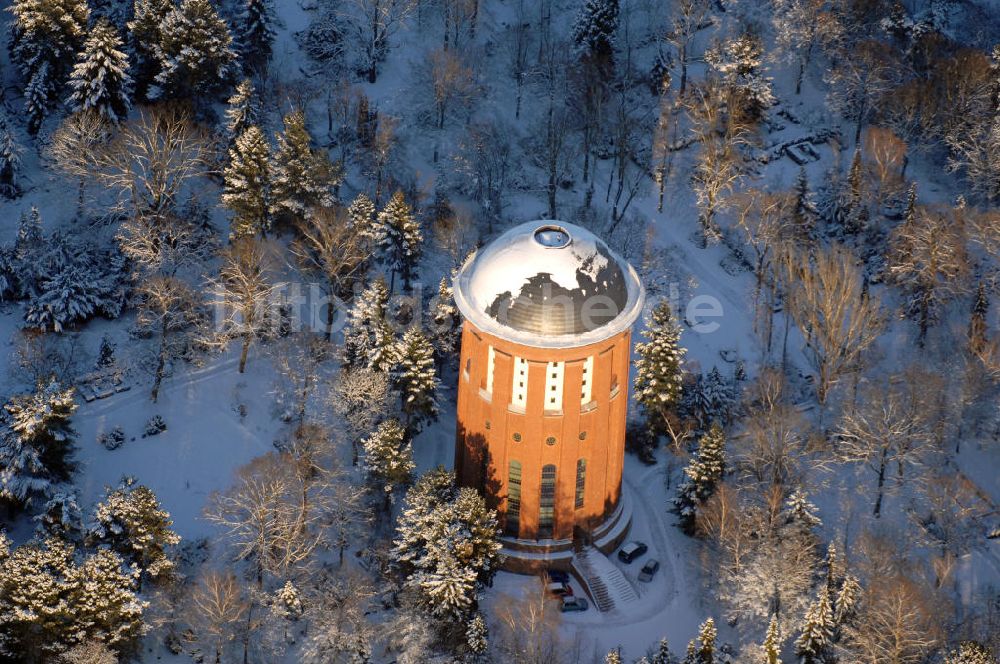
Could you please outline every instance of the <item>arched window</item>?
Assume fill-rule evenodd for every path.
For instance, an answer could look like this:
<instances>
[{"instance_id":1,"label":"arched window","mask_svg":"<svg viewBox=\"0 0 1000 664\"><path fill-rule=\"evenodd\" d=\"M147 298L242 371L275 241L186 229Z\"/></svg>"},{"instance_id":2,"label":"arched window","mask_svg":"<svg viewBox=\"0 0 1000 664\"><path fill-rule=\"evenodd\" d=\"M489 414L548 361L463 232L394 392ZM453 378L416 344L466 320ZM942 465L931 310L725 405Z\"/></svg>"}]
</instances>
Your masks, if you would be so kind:
<instances>
[{"instance_id":1,"label":"arched window","mask_svg":"<svg viewBox=\"0 0 1000 664\"><path fill-rule=\"evenodd\" d=\"M554 526L554 514L556 483L556 465L549 464L542 467L538 533L538 539L552 538Z\"/></svg>"},{"instance_id":2,"label":"arched window","mask_svg":"<svg viewBox=\"0 0 1000 664\"><path fill-rule=\"evenodd\" d=\"M517 537L519 533L519 525L521 494L521 484L522 470L521 463L517 461L511 461L509 465L507 502L505 526L505 534L512 537Z\"/></svg>"},{"instance_id":3,"label":"arched window","mask_svg":"<svg viewBox=\"0 0 1000 664\"><path fill-rule=\"evenodd\" d=\"M586 467L586 460L582 458L577 461L576 475L575 498L575 508L578 509L584 506L585 483Z\"/></svg>"}]
</instances>

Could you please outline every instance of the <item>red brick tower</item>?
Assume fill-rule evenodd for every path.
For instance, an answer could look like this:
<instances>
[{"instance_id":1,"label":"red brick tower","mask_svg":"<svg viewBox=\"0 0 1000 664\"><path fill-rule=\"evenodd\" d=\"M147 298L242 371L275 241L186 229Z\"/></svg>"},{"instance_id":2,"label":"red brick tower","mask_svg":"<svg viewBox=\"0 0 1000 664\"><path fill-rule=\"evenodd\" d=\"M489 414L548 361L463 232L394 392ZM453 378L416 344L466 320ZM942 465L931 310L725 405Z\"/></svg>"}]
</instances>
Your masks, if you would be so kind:
<instances>
[{"instance_id":1,"label":"red brick tower","mask_svg":"<svg viewBox=\"0 0 1000 664\"><path fill-rule=\"evenodd\" d=\"M464 318L457 410L458 422L455 468L460 484L479 488L501 512L508 569L531 573L541 566L568 566L575 537L585 538L606 552L616 546L627 532L631 514L621 494L630 358L630 329L642 309L644 293L635 271L588 230L561 222L545 220L522 224L508 231L470 258L455 279L455 300Z\"/></svg>"}]
</instances>

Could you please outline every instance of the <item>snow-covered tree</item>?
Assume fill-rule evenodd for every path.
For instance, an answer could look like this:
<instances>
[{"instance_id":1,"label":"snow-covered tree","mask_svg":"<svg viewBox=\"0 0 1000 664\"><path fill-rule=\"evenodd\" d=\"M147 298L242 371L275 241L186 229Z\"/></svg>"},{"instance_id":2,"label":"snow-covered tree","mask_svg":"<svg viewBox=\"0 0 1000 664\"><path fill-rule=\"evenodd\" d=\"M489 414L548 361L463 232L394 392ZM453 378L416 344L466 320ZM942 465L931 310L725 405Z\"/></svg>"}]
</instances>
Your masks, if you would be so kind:
<instances>
[{"instance_id":1,"label":"snow-covered tree","mask_svg":"<svg viewBox=\"0 0 1000 664\"><path fill-rule=\"evenodd\" d=\"M816 223L819 215L812 192L810 190L808 178L804 168L800 168L794 188L795 203L792 213L793 231L796 236L808 242L815 237Z\"/></svg>"},{"instance_id":2,"label":"snow-covered tree","mask_svg":"<svg viewBox=\"0 0 1000 664\"><path fill-rule=\"evenodd\" d=\"M69 84L72 90L69 102L75 112L94 112L112 123L117 123L126 116L131 105L130 97L132 85L128 57L124 50L124 44L114 27L105 19L101 19L91 30L70 77Z\"/></svg>"},{"instance_id":3,"label":"snow-covered tree","mask_svg":"<svg viewBox=\"0 0 1000 664\"><path fill-rule=\"evenodd\" d=\"M473 658L481 658L485 656L489 649L489 635L487 622L482 613L477 612L467 624L465 634L465 643Z\"/></svg>"},{"instance_id":4,"label":"snow-covered tree","mask_svg":"<svg viewBox=\"0 0 1000 664\"><path fill-rule=\"evenodd\" d=\"M718 74L724 83L735 96L734 102L740 105L742 111L753 119L758 119L775 101L771 86L771 79L762 73L763 47L760 38L750 34L744 34L736 38L724 42L705 52L705 60Z\"/></svg>"},{"instance_id":5,"label":"snow-covered tree","mask_svg":"<svg viewBox=\"0 0 1000 664\"><path fill-rule=\"evenodd\" d=\"M50 538L42 542L31 542L8 552L5 542L0 568L0 604L5 608L0 614L0 631L3 635L0 652L18 662L50 662L68 649L89 640L97 640L114 649L128 649L144 631L142 616L147 604L139 599L134 591L132 579L118 555L108 550L99 550L76 564L74 547L56 538Z\"/></svg>"},{"instance_id":6,"label":"snow-covered tree","mask_svg":"<svg viewBox=\"0 0 1000 664\"><path fill-rule=\"evenodd\" d=\"M674 501L674 506L680 517L682 528L689 533L693 532L698 507L713 494L725 471L725 437L721 427L716 423L699 439L697 453L692 457L684 471L686 478L678 489L678 494Z\"/></svg>"},{"instance_id":7,"label":"snow-covered tree","mask_svg":"<svg viewBox=\"0 0 1000 664\"><path fill-rule=\"evenodd\" d=\"M679 346L681 330L674 320L668 300L664 299L659 302L646 322L642 335L647 341L636 344L637 361L634 388L635 399L642 409L650 426L657 432L662 432L668 425L670 413L680 397L683 372L682 366L686 349Z\"/></svg>"},{"instance_id":8,"label":"snow-covered tree","mask_svg":"<svg viewBox=\"0 0 1000 664\"><path fill-rule=\"evenodd\" d=\"M232 38L226 23L218 14L210 0L184 0L164 17L159 27L160 40L154 49L161 68L155 77L156 88L149 91L152 98L187 98L206 101L225 82L235 74L236 54L232 47Z\"/></svg>"},{"instance_id":9,"label":"snow-covered tree","mask_svg":"<svg viewBox=\"0 0 1000 664\"><path fill-rule=\"evenodd\" d=\"M93 523L89 529L89 536L96 541L107 545L137 567L140 573L139 581L140 587L144 578L159 579L169 575L175 566L168 551L180 542L180 537L173 531L169 513L162 509L158 499L150 488L136 483L134 478L126 477L116 489L107 488L105 498L95 506Z\"/></svg>"},{"instance_id":10,"label":"snow-covered tree","mask_svg":"<svg viewBox=\"0 0 1000 664\"><path fill-rule=\"evenodd\" d=\"M996 660L990 648L976 641L962 641L957 649L951 651L945 658L945 664L995 664Z\"/></svg>"},{"instance_id":11,"label":"snow-covered tree","mask_svg":"<svg viewBox=\"0 0 1000 664\"><path fill-rule=\"evenodd\" d=\"M274 24L275 20L274 12L270 0L245 0L238 33L238 39L243 65L248 74L264 74L271 58L275 36Z\"/></svg>"},{"instance_id":12,"label":"snow-covered tree","mask_svg":"<svg viewBox=\"0 0 1000 664\"><path fill-rule=\"evenodd\" d=\"M572 27L572 39L583 58L609 63L613 59L620 9L618 0L586 0L580 9Z\"/></svg>"},{"instance_id":13,"label":"snow-covered tree","mask_svg":"<svg viewBox=\"0 0 1000 664\"><path fill-rule=\"evenodd\" d=\"M687 404L691 409L700 429L704 430L714 422L727 423L735 400L735 394L732 384L724 378L715 365L711 371L699 377L693 387Z\"/></svg>"},{"instance_id":14,"label":"snow-covered tree","mask_svg":"<svg viewBox=\"0 0 1000 664\"><path fill-rule=\"evenodd\" d=\"M94 553L86 557L75 571L75 579L78 589L73 599L73 612L78 635L98 639L113 648L128 649L145 631L143 613L148 604L137 596L131 569L126 568L121 557L110 550L97 549Z\"/></svg>"},{"instance_id":15,"label":"snow-covered tree","mask_svg":"<svg viewBox=\"0 0 1000 664\"><path fill-rule=\"evenodd\" d=\"M381 249L392 274L390 286L394 287L395 276L399 274L403 281L404 290L409 290L411 281L415 274L416 267L422 253L423 234L419 224L415 218L411 207L406 201L402 190L397 190L378 216L380 243Z\"/></svg>"},{"instance_id":16,"label":"snow-covered tree","mask_svg":"<svg viewBox=\"0 0 1000 664\"><path fill-rule=\"evenodd\" d=\"M603 664L623 664L622 655L621 657L620 648L616 648L609 651L605 656L603 660Z\"/></svg>"},{"instance_id":17,"label":"snow-covered tree","mask_svg":"<svg viewBox=\"0 0 1000 664\"><path fill-rule=\"evenodd\" d=\"M88 32L89 8L86 0L18 0L8 7L13 16L10 45L12 60L18 67L25 85L25 100L30 132L35 133L52 105L57 99L73 66L73 58L80 51Z\"/></svg>"},{"instance_id":18,"label":"snow-covered tree","mask_svg":"<svg viewBox=\"0 0 1000 664\"><path fill-rule=\"evenodd\" d=\"M400 395L402 410L405 416L407 431L418 432L424 424L437 419L438 409L436 394L439 383L435 370L433 346L419 327L413 326L404 333L397 352L397 362L393 372L393 382Z\"/></svg>"},{"instance_id":19,"label":"snow-covered tree","mask_svg":"<svg viewBox=\"0 0 1000 664\"><path fill-rule=\"evenodd\" d=\"M340 165L332 164L325 149L311 147L312 139L307 129L304 111L296 110L284 116L284 132L276 137L278 146L274 156L273 177L273 210L300 219L311 213L314 208L331 206L335 203L334 190L343 180L343 171Z\"/></svg>"},{"instance_id":20,"label":"snow-covered tree","mask_svg":"<svg viewBox=\"0 0 1000 664\"><path fill-rule=\"evenodd\" d=\"M862 588L857 578L850 574L846 574L839 591L836 596L834 611L834 618L838 628L848 624L856 618L857 612L857 606L862 594Z\"/></svg>"},{"instance_id":21,"label":"snow-covered tree","mask_svg":"<svg viewBox=\"0 0 1000 664\"><path fill-rule=\"evenodd\" d=\"M387 513L396 489L409 483L415 466L413 459L411 440L402 425L394 418L380 423L373 433L362 441L364 452L364 468L372 483L380 488L384 499L383 510Z\"/></svg>"},{"instance_id":22,"label":"snow-covered tree","mask_svg":"<svg viewBox=\"0 0 1000 664\"><path fill-rule=\"evenodd\" d=\"M81 541L84 529L83 514L78 502L78 497L75 490L68 489L56 491L52 496L42 507L39 513L33 517L37 524L36 535L41 538L56 537L66 542L75 543Z\"/></svg>"},{"instance_id":23,"label":"snow-covered tree","mask_svg":"<svg viewBox=\"0 0 1000 664\"><path fill-rule=\"evenodd\" d=\"M967 335L970 351L975 354L981 352L985 346L987 341L987 324L986 319L989 309L989 301L983 281L979 281L971 312L970 321Z\"/></svg>"},{"instance_id":24,"label":"snow-covered tree","mask_svg":"<svg viewBox=\"0 0 1000 664\"><path fill-rule=\"evenodd\" d=\"M25 311L25 321L28 326L42 330L60 332L67 327L99 315L109 318L118 318L124 305L125 296L123 256L115 252L100 252L69 242L66 247L82 251L67 264L59 265L41 271L45 276L38 279L37 291L31 298Z\"/></svg>"},{"instance_id":25,"label":"snow-covered tree","mask_svg":"<svg viewBox=\"0 0 1000 664\"><path fill-rule=\"evenodd\" d=\"M697 664L714 664L717 632L713 618L709 618L699 627L698 640L695 662Z\"/></svg>"},{"instance_id":26,"label":"snow-covered tree","mask_svg":"<svg viewBox=\"0 0 1000 664\"><path fill-rule=\"evenodd\" d=\"M30 134L37 134L53 100L58 94L58 88L51 74L51 68L48 62L42 62L29 79L24 91L25 110L28 121L28 130Z\"/></svg>"},{"instance_id":27,"label":"snow-covered tree","mask_svg":"<svg viewBox=\"0 0 1000 664\"><path fill-rule=\"evenodd\" d=\"M454 299L453 291L447 279L443 277L440 282L437 297L432 300L434 305L430 315L433 326L432 340L439 367L447 360L458 351L460 338L460 328L461 320Z\"/></svg>"},{"instance_id":28,"label":"snow-covered tree","mask_svg":"<svg viewBox=\"0 0 1000 664\"><path fill-rule=\"evenodd\" d=\"M10 198L16 195L18 191L16 180L21 168L21 156L23 152L23 148L16 139L13 128L6 113L0 112L0 195Z\"/></svg>"},{"instance_id":29,"label":"snow-covered tree","mask_svg":"<svg viewBox=\"0 0 1000 664\"><path fill-rule=\"evenodd\" d=\"M650 659L650 664L673 664L675 660L669 648L669 644L667 638L661 638L657 646L656 652L653 655L652 659Z\"/></svg>"},{"instance_id":30,"label":"snow-covered tree","mask_svg":"<svg viewBox=\"0 0 1000 664\"><path fill-rule=\"evenodd\" d=\"M251 126L259 126L261 112L259 99L251 79L247 78L241 81L237 86L233 94L227 101L225 132L228 139L229 146L232 147L236 140Z\"/></svg>"},{"instance_id":31,"label":"snow-covered tree","mask_svg":"<svg viewBox=\"0 0 1000 664\"><path fill-rule=\"evenodd\" d=\"M267 141L259 127L251 125L237 138L229 153L229 163L224 171L224 190L221 198L223 204L233 212L230 235L234 238L249 237L266 234L271 225L271 207L273 183Z\"/></svg>"},{"instance_id":32,"label":"snow-covered tree","mask_svg":"<svg viewBox=\"0 0 1000 664\"><path fill-rule=\"evenodd\" d=\"M764 662L761 664L781 664L780 652L782 645L782 641L779 631L777 618L773 615L768 627L763 645L764 657Z\"/></svg>"},{"instance_id":33,"label":"snow-covered tree","mask_svg":"<svg viewBox=\"0 0 1000 664\"><path fill-rule=\"evenodd\" d=\"M119 664L119 659L117 653L106 646L102 641L92 639L71 648L61 655L58 664Z\"/></svg>"},{"instance_id":34,"label":"snow-covered tree","mask_svg":"<svg viewBox=\"0 0 1000 664\"><path fill-rule=\"evenodd\" d=\"M0 496L19 505L27 505L38 497L52 497L57 485L68 480L74 465L72 460L73 444L76 433L69 422L77 407L73 395L73 388L64 388L53 381L40 387L35 393L16 395L5 405L3 414L4 428L0 435Z\"/></svg>"},{"instance_id":35,"label":"snow-covered tree","mask_svg":"<svg viewBox=\"0 0 1000 664\"><path fill-rule=\"evenodd\" d=\"M376 222L376 207L369 196L364 192L360 192L348 207L347 212L351 225L355 228L373 245L378 245L382 238L381 233L383 229Z\"/></svg>"},{"instance_id":36,"label":"snow-covered tree","mask_svg":"<svg viewBox=\"0 0 1000 664\"><path fill-rule=\"evenodd\" d=\"M355 297L350 310L345 328L343 349L345 366L351 368L371 368L384 372L389 370L393 364L392 349L395 345L387 319L389 292L384 280L377 278Z\"/></svg>"},{"instance_id":37,"label":"snow-covered tree","mask_svg":"<svg viewBox=\"0 0 1000 664\"><path fill-rule=\"evenodd\" d=\"M133 0L133 17L128 23L130 45L135 56L137 92L141 98L147 98L147 89L161 68L157 50L162 40L161 29L165 18L175 7L173 0Z\"/></svg>"},{"instance_id":38,"label":"snow-covered tree","mask_svg":"<svg viewBox=\"0 0 1000 664\"><path fill-rule=\"evenodd\" d=\"M454 482L454 475L441 467L422 476L407 493L406 508L399 518L392 553L394 563L405 576L404 586L415 591L420 600L437 618L466 621L476 608L480 590L496 574L501 558L497 514L488 508L476 489L458 488Z\"/></svg>"},{"instance_id":39,"label":"snow-covered tree","mask_svg":"<svg viewBox=\"0 0 1000 664\"><path fill-rule=\"evenodd\" d=\"M831 643L834 625L833 613L828 592L824 585L820 589L819 598L807 612L801 629L801 633L795 643L796 647L796 653L804 664L814 664L822 661Z\"/></svg>"}]
</instances>

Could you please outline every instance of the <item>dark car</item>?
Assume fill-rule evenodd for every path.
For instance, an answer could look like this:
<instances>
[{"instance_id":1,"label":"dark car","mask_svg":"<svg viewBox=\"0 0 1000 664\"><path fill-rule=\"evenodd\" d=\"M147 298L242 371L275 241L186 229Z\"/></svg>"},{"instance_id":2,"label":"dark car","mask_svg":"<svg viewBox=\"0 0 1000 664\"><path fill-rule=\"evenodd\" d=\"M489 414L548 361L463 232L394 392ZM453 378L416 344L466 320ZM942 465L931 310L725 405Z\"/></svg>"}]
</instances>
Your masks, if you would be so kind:
<instances>
[{"instance_id":1,"label":"dark car","mask_svg":"<svg viewBox=\"0 0 1000 664\"><path fill-rule=\"evenodd\" d=\"M639 541L630 541L621 547L618 553L618 559L625 563L629 564L644 554L645 554L648 549L647 545Z\"/></svg>"},{"instance_id":2,"label":"dark car","mask_svg":"<svg viewBox=\"0 0 1000 664\"><path fill-rule=\"evenodd\" d=\"M546 591L550 596L561 597L573 596L573 592L572 588L568 583L556 582L551 582L546 585Z\"/></svg>"},{"instance_id":3,"label":"dark car","mask_svg":"<svg viewBox=\"0 0 1000 664\"><path fill-rule=\"evenodd\" d=\"M650 558L643 566L638 576L638 580L642 582L650 582L660 568L660 564L658 560Z\"/></svg>"},{"instance_id":4,"label":"dark car","mask_svg":"<svg viewBox=\"0 0 1000 664\"><path fill-rule=\"evenodd\" d=\"M546 572L549 581L552 582L568 584L570 580L569 573L562 570L551 569Z\"/></svg>"},{"instance_id":5,"label":"dark car","mask_svg":"<svg viewBox=\"0 0 1000 664\"><path fill-rule=\"evenodd\" d=\"M586 611L589 607L587 600L582 597L564 597L561 607L561 612L567 612Z\"/></svg>"}]
</instances>

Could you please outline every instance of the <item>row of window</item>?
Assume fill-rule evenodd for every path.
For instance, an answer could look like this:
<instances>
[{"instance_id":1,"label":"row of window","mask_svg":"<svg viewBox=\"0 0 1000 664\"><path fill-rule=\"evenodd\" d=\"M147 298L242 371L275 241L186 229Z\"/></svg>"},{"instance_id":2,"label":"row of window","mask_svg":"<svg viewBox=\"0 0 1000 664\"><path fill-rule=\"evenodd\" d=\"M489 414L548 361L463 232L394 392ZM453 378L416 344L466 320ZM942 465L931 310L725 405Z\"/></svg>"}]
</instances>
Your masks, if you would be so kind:
<instances>
[{"instance_id":1,"label":"row of window","mask_svg":"<svg viewBox=\"0 0 1000 664\"><path fill-rule=\"evenodd\" d=\"M545 391L546 397L545 411L562 411L565 362L559 361L547 363ZM511 407L522 410L526 407L528 390L528 359L515 356L513 362L514 367L512 385ZM593 356L589 356L583 361L580 401L582 405L590 404L593 400L592 388L594 360ZM482 390L486 396L491 398L493 391L496 350L489 345L485 386ZM468 379L472 358L467 358L464 378Z\"/></svg>"},{"instance_id":2,"label":"row of window","mask_svg":"<svg viewBox=\"0 0 1000 664\"><path fill-rule=\"evenodd\" d=\"M556 465L548 464L542 467L537 538L542 539L551 538L554 530L556 479ZM509 536L517 537L519 533L521 506L522 464L518 461L510 461L508 472L508 490L505 529ZM574 509L583 508L586 476L586 460L582 458L577 460Z\"/></svg>"}]
</instances>

